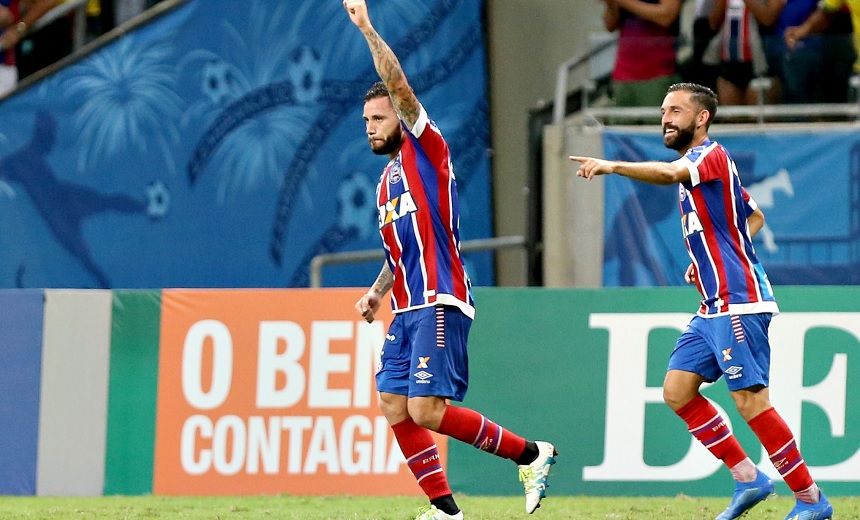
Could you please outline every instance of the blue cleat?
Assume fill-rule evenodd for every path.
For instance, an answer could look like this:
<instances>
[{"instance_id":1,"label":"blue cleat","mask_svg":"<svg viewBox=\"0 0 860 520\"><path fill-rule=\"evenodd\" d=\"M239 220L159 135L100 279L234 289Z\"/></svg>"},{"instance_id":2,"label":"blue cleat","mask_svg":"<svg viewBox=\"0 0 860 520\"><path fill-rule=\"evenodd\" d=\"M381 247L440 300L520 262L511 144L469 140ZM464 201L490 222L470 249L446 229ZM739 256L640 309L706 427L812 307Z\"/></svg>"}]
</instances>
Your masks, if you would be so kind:
<instances>
[{"instance_id":1,"label":"blue cleat","mask_svg":"<svg viewBox=\"0 0 860 520\"><path fill-rule=\"evenodd\" d=\"M796 504L786 518L786 520L818 520L831 519L833 514L833 507L823 493L820 493L820 497L818 503L814 504L809 504L798 499Z\"/></svg>"},{"instance_id":2,"label":"blue cleat","mask_svg":"<svg viewBox=\"0 0 860 520\"><path fill-rule=\"evenodd\" d=\"M731 520L739 518L745 514L757 504L767 499L774 491L774 485L772 480L757 468L757 477L753 482L745 483L737 482L735 491L731 501L727 509L717 516L715 520ZM810 520L814 517L809 517Z\"/></svg>"}]
</instances>

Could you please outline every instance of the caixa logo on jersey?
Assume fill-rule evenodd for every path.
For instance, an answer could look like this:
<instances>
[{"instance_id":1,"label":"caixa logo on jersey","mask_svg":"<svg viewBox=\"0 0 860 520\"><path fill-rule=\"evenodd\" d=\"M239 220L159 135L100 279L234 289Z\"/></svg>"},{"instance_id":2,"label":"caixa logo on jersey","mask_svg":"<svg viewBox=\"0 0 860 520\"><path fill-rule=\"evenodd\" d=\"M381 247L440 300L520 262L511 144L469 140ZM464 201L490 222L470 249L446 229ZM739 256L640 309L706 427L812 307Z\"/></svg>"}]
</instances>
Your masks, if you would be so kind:
<instances>
[{"instance_id":1,"label":"caixa logo on jersey","mask_svg":"<svg viewBox=\"0 0 860 520\"><path fill-rule=\"evenodd\" d=\"M696 211L692 211L681 216L684 237L688 237L693 234L703 232L704 229Z\"/></svg>"},{"instance_id":2,"label":"caixa logo on jersey","mask_svg":"<svg viewBox=\"0 0 860 520\"><path fill-rule=\"evenodd\" d=\"M418 210L417 206L410 192L406 191L397 197L395 197L384 204L378 207L379 215L379 229L405 216Z\"/></svg>"}]
</instances>

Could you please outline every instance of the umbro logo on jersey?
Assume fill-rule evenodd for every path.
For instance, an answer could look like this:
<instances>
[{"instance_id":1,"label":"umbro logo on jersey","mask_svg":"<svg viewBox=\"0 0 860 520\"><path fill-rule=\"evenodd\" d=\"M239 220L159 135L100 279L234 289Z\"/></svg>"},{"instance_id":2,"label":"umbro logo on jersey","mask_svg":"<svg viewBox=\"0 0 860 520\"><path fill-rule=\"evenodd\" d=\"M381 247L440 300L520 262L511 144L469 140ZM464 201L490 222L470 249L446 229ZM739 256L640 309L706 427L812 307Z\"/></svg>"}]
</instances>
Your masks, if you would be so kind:
<instances>
[{"instance_id":1,"label":"umbro logo on jersey","mask_svg":"<svg viewBox=\"0 0 860 520\"><path fill-rule=\"evenodd\" d=\"M418 366L417 368L421 369L425 369L428 368L428 363L430 358L429 356L427 357L418 357L419 361Z\"/></svg>"},{"instance_id":2,"label":"umbro logo on jersey","mask_svg":"<svg viewBox=\"0 0 860 520\"><path fill-rule=\"evenodd\" d=\"M383 205L378 207L379 215L379 229L405 216L418 210L410 191L406 191L401 195L390 200Z\"/></svg>"},{"instance_id":3,"label":"umbro logo on jersey","mask_svg":"<svg viewBox=\"0 0 860 520\"><path fill-rule=\"evenodd\" d=\"M743 367L733 365L725 370L728 379L737 379L742 377L742 373Z\"/></svg>"},{"instance_id":4,"label":"umbro logo on jersey","mask_svg":"<svg viewBox=\"0 0 860 520\"><path fill-rule=\"evenodd\" d=\"M422 384L429 384L429 379L433 377L433 375L423 370L413 374L418 379L417 383Z\"/></svg>"}]
</instances>

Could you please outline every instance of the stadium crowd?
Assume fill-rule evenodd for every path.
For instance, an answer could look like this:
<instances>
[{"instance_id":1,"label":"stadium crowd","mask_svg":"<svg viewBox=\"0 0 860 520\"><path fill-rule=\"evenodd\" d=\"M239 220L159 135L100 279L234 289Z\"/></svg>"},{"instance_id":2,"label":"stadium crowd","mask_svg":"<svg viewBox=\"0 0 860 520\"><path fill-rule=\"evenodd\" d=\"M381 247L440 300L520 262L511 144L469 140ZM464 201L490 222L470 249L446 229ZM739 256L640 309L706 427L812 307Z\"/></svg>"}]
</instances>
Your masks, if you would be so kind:
<instances>
[{"instance_id":1,"label":"stadium crowd","mask_svg":"<svg viewBox=\"0 0 860 520\"><path fill-rule=\"evenodd\" d=\"M3 56L0 66L0 96L12 91L20 80L46 67L68 55L74 50L75 28L73 11L39 27L35 24L51 10L70 0L0 0L0 52ZM87 0L86 5L86 33L83 40L90 41L107 32L153 6L162 0Z\"/></svg>"},{"instance_id":2,"label":"stadium crowd","mask_svg":"<svg viewBox=\"0 0 860 520\"><path fill-rule=\"evenodd\" d=\"M717 91L721 105L756 104L761 94L767 103L842 103L856 100L850 78L860 71L858 59L860 44L860 2L853 0L601 0L605 3L604 24L607 31L618 31L618 51L611 78L613 96L616 106L645 106L659 104L666 87L677 81L699 83ZM686 35L681 26L691 27Z\"/></svg>"}]
</instances>

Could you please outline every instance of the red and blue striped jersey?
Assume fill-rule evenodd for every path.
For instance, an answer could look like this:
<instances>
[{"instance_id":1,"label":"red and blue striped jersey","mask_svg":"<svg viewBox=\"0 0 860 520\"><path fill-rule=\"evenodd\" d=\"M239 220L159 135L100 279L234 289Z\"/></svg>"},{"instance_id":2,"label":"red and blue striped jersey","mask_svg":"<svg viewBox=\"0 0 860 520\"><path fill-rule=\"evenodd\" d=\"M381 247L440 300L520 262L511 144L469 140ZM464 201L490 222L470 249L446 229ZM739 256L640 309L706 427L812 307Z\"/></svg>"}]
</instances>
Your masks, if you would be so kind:
<instances>
[{"instance_id":1,"label":"red and blue striped jersey","mask_svg":"<svg viewBox=\"0 0 860 520\"><path fill-rule=\"evenodd\" d=\"M447 143L422 106L418 119L411 131L405 128L407 135L399 152L384 169L377 187L377 204L379 212L379 228L393 280L391 303L394 313L440 304L457 306L470 318L474 318L474 303L471 292L471 285L460 253L459 222L459 205L455 177Z\"/></svg>"},{"instance_id":2,"label":"red and blue striped jersey","mask_svg":"<svg viewBox=\"0 0 860 520\"><path fill-rule=\"evenodd\" d=\"M722 29L721 61L726 62L748 63L753 61L753 45L758 44L759 36L755 19L743 0L727 0L726 13Z\"/></svg>"},{"instance_id":3,"label":"red and blue striped jersey","mask_svg":"<svg viewBox=\"0 0 860 520\"><path fill-rule=\"evenodd\" d=\"M758 206L742 186L735 164L724 147L713 141L707 141L701 145L693 148L674 163L685 166L690 173L690 180L679 185L679 206L683 231L688 252L694 267L698 288L703 298L697 314L707 317L730 314L777 313L778 309L767 275L757 259L748 230L747 218Z\"/></svg>"}]
</instances>

